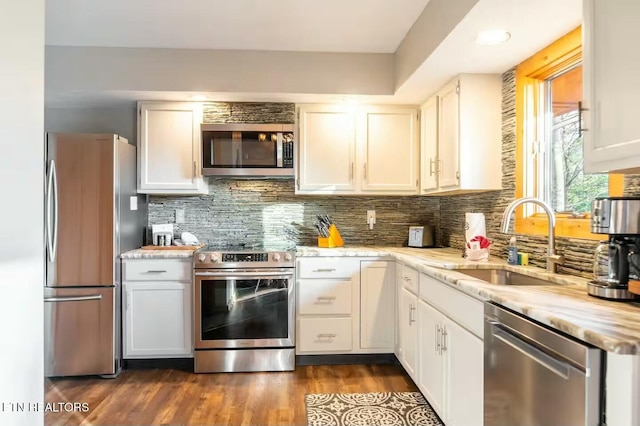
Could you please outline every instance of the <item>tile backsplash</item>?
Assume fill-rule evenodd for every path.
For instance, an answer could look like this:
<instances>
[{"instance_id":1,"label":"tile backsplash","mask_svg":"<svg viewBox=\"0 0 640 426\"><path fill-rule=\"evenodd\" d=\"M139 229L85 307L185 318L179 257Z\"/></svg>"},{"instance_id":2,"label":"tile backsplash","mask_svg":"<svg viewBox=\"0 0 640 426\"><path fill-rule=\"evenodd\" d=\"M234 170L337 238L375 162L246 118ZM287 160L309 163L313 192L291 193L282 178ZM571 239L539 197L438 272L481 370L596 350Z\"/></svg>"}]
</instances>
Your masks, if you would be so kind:
<instances>
[{"instance_id":1,"label":"tile backsplash","mask_svg":"<svg viewBox=\"0 0 640 426\"><path fill-rule=\"evenodd\" d=\"M185 209L185 224L174 224L177 234L183 231L193 232L203 243L222 243L249 244L257 242L271 243L285 241L294 245L317 245L317 233L312 224L317 214L329 214L333 219L347 245L382 245L399 246L406 245L408 234L408 226L422 224L437 225L440 220L438 198L418 197L358 197L336 196L308 196L294 195L294 180L243 180L208 178L209 194L204 196L182 197L149 196L149 224L174 222L175 209ZM366 210L376 210L377 222L373 230L369 230L366 221Z\"/></svg>"}]
</instances>

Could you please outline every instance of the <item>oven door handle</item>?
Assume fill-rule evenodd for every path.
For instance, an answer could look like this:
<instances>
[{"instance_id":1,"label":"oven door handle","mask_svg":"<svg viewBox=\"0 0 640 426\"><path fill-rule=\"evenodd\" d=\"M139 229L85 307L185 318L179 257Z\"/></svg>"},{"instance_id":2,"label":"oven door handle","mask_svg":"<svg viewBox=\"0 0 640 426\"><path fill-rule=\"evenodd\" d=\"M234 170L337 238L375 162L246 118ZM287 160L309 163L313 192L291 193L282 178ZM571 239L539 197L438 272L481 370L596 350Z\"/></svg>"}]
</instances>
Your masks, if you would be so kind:
<instances>
[{"instance_id":1,"label":"oven door handle","mask_svg":"<svg viewBox=\"0 0 640 426\"><path fill-rule=\"evenodd\" d=\"M293 273L273 272L264 272L260 273L252 272L195 272L195 276L212 277L219 277L227 279L255 278L263 278L290 279L293 277Z\"/></svg>"}]
</instances>

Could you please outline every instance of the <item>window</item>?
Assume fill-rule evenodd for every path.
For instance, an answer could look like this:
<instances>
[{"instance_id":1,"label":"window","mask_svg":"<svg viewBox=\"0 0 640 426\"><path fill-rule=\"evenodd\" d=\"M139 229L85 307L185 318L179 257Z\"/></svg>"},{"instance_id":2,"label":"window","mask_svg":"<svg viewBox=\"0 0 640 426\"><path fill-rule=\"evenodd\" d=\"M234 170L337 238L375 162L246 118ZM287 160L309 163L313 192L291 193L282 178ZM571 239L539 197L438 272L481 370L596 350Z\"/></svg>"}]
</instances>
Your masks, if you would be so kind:
<instances>
[{"instance_id":1,"label":"window","mask_svg":"<svg viewBox=\"0 0 640 426\"><path fill-rule=\"evenodd\" d=\"M600 238L590 233L589 211L592 199L601 196L622 194L622 175L587 175L582 172L583 158L581 130L582 63L581 29L577 28L516 67L516 197L533 196L545 200L556 212L556 232L558 236L594 239ZM517 214L516 233L547 235L547 218L534 205L524 205Z\"/></svg>"}]
</instances>

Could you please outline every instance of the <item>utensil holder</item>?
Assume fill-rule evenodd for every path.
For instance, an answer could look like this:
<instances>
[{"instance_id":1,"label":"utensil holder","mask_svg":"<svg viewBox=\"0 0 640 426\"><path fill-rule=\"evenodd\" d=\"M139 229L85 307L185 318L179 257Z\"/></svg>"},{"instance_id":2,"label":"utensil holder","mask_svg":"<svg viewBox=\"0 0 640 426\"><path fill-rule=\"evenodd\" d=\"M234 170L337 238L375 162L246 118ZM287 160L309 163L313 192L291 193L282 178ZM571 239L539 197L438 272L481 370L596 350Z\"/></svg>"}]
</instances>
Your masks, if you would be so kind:
<instances>
[{"instance_id":1,"label":"utensil holder","mask_svg":"<svg viewBox=\"0 0 640 426\"><path fill-rule=\"evenodd\" d=\"M334 224L331 224L329 228L329 237L318 237L318 247L326 248L343 247L344 243L342 238L337 228Z\"/></svg>"}]
</instances>

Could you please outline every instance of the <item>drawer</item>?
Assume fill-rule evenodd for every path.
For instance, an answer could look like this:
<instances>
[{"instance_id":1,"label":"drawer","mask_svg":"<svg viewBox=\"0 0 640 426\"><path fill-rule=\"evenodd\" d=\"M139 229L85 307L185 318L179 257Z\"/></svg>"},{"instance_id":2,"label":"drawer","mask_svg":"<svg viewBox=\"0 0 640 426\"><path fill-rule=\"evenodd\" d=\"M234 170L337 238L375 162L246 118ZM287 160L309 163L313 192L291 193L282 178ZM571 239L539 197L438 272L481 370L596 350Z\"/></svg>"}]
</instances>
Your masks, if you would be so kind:
<instances>
[{"instance_id":1,"label":"drawer","mask_svg":"<svg viewBox=\"0 0 640 426\"><path fill-rule=\"evenodd\" d=\"M438 309L460 325L473 333L477 336L483 339L484 329L484 303L473 298L439 281L424 274L420 274L420 298Z\"/></svg>"},{"instance_id":2,"label":"drawer","mask_svg":"<svg viewBox=\"0 0 640 426\"><path fill-rule=\"evenodd\" d=\"M353 274L359 271L360 261L353 259L338 257L312 257L308 258L298 258L297 272L298 278L351 278Z\"/></svg>"},{"instance_id":3,"label":"drawer","mask_svg":"<svg viewBox=\"0 0 640 426\"><path fill-rule=\"evenodd\" d=\"M299 318L299 336L298 347L300 352L319 352L348 351L352 351L352 322L351 318Z\"/></svg>"},{"instance_id":4,"label":"drawer","mask_svg":"<svg viewBox=\"0 0 640 426\"><path fill-rule=\"evenodd\" d=\"M399 265L397 274L397 278L402 284L402 286L414 294L418 296L419 288L419 280L420 275L418 271L414 269L404 265Z\"/></svg>"},{"instance_id":5,"label":"drawer","mask_svg":"<svg viewBox=\"0 0 640 426\"><path fill-rule=\"evenodd\" d=\"M192 259L124 259L122 268L123 281L180 281L191 282L193 273Z\"/></svg>"},{"instance_id":6,"label":"drawer","mask_svg":"<svg viewBox=\"0 0 640 426\"><path fill-rule=\"evenodd\" d=\"M347 315L351 314L352 308L352 280L308 279L302 279L298 281L299 306L298 311L300 315Z\"/></svg>"}]
</instances>

